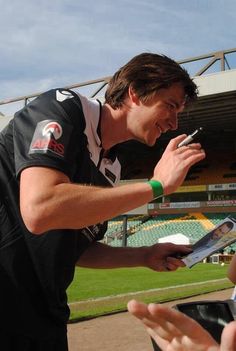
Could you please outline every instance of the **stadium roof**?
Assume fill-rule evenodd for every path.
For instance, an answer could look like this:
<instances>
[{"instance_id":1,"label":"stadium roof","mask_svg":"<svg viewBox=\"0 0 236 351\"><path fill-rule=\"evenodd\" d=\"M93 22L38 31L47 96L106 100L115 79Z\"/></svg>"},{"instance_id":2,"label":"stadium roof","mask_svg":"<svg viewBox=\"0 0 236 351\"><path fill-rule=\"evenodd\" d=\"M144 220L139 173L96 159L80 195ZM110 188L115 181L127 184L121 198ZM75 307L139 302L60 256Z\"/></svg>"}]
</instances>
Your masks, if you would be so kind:
<instances>
[{"instance_id":1,"label":"stadium roof","mask_svg":"<svg viewBox=\"0 0 236 351\"><path fill-rule=\"evenodd\" d=\"M192 129L188 126L190 121L194 124L193 125L205 127L209 132L219 130L228 131L236 128L236 70L231 70L203 76L197 77L194 80L199 89L199 97L197 102L180 116L180 127L186 130Z\"/></svg>"}]
</instances>

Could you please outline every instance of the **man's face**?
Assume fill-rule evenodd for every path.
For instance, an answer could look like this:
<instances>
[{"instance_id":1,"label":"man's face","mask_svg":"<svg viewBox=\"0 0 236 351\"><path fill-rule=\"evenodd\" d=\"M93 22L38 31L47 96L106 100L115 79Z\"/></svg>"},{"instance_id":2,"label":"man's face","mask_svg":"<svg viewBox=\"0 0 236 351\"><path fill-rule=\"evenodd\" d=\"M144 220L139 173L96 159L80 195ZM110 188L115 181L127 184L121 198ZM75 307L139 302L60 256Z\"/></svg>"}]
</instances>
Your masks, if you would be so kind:
<instances>
[{"instance_id":1,"label":"man's face","mask_svg":"<svg viewBox=\"0 0 236 351\"><path fill-rule=\"evenodd\" d=\"M177 129L178 124L177 117L179 112L183 111L185 100L185 93L182 85L178 83L174 83L170 88L159 90L155 96L147 103L142 103L139 99L137 103L132 103L130 110L129 117L127 121L129 130L132 134L133 139L140 141L152 147L163 132L164 133L168 131Z\"/></svg>"},{"instance_id":2,"label":"man's face","mask_svg":"<svg viewBox=\"0 0 236 351\"><path fill-rule=\"evenodd\" d=\"M218 239L220 238L230 231L230 228L226 225L228 224L224 224L219 227L220 228L215 229L212 237L214 239Z\"/></svg>"}]
</instances>

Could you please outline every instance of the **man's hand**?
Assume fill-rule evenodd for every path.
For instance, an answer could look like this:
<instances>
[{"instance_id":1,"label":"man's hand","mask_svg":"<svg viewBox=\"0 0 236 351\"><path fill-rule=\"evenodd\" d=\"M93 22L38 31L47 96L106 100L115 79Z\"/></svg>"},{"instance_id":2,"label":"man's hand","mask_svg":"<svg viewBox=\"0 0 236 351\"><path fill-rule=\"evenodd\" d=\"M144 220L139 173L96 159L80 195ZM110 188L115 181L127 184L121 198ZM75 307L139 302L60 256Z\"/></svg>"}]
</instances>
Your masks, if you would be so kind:
<instances>
[{"instance_id":1,"label":"man's hand","mask_svg":"<svg viewBox=\"0 0 236 351\"><path fill-rule=\"evenodd\" d=\"M165 195L172 193L182 184L190 167L205 158L205 153L200 144L198 143L194 143L178 148L178 144L187 136L185 135L181 135L171 140L168 145L160 160L155 167L152 180L161 181Z\"/></svg>"},{"instance_id":2,"label":"man's hand","mask_svg":"<svg viewBox=\"0 0 236 351\"><path fill-rule=\"evenodd\" d=\"M148 305L132 300L128 304L128 308L129 312L142 321L149 334L163 351L231 351L236 350L235 340L236 332L236 322L232 322L224 328L222 336L221 346L213 339L211 335L194 320L182 313L178 311L160 304L150 304Z\"/></svg>"},{"instance_id":3,"label":"man's hand","mask_svg":"<svg viewBox=\"0 0 236 351\"><path fill-rule=\"evenodd\" d=\"M156 244L147 248L146 259L145 266L153 270L161 272L164 271L174 271L180 267L184 267L185 265L182 260L177 257L186 255L192 252L191 246L185 245L176 245L172 243L159 243L161 244Z\"/></svg>"}]
</instances>

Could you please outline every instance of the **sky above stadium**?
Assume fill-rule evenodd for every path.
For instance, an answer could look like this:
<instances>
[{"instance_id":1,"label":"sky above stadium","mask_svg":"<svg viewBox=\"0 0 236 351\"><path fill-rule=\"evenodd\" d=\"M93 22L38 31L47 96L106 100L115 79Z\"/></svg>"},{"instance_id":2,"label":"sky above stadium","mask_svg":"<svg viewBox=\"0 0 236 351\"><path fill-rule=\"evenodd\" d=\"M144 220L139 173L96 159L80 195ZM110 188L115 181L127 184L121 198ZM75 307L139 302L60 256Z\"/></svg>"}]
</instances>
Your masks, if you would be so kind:
<instances>
[{"instance_id":1,"label":"sky above stadium","mask_svg":"<svg viewBox=\"0 0 236 351\"><path fill-rule=\"evenodd\" d=\"M96 0L22 0L0 1L0 51L1 55L0 78L0 100L43 91L53 87L63 86L111 75L121 66L136 54L147 51L161 53L178 60L236 47L235 33L236 13L236 0L230 0Z\"/></svg>"}]
</instances>

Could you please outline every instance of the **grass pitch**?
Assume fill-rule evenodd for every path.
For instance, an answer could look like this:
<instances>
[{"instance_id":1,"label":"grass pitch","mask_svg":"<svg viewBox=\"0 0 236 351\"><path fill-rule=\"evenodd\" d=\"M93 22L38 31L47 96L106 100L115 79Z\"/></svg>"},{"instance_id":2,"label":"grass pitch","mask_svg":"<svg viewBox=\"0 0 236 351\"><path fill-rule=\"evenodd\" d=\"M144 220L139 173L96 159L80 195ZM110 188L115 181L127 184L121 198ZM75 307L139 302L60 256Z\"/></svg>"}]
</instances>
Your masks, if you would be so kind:
<instances>
[{"instance_id":1,"label":"grass pitch","mask_svg":"<svg viewBox=\"0 0 236 351\"><path fill-rule=\"evenodd\" d=\"M133 297L145 302L163 302L223 289L233 287L232 283L226 279L227 269L227 265L211 264L206 264L198 264L190 269L185 267L180 269L175 272L155 272L145 268L100 269L76 268L75 276L72 284L68 289L68 300L71 310L71 320L79 320L87 318L92 318L97 316L126 310L127 302Z\"/></svg>"}]
</instances>

